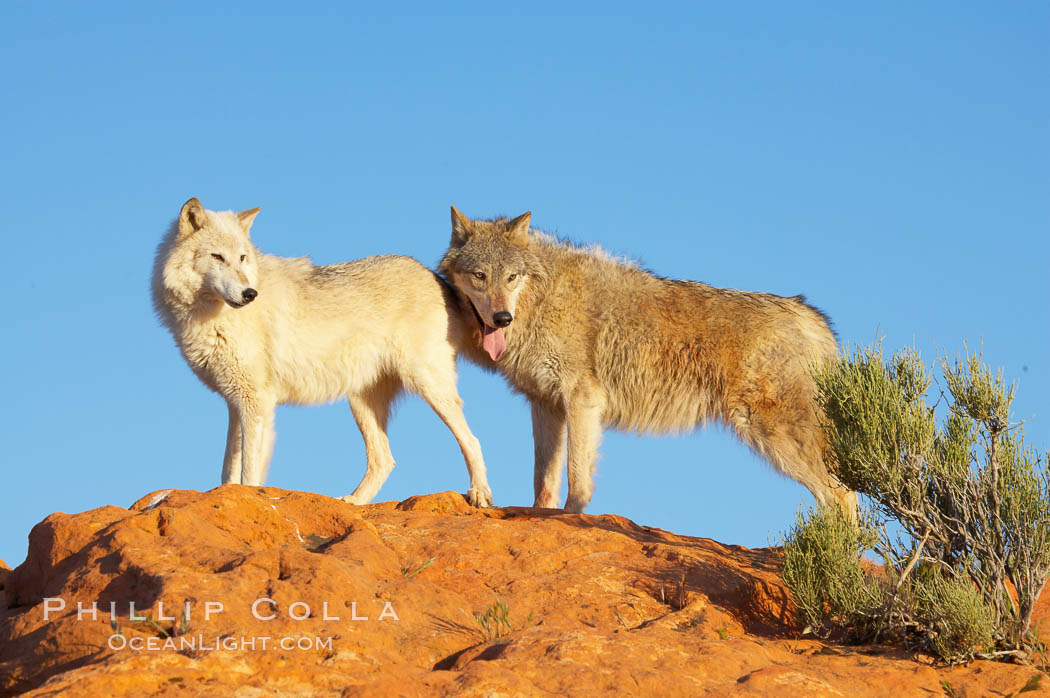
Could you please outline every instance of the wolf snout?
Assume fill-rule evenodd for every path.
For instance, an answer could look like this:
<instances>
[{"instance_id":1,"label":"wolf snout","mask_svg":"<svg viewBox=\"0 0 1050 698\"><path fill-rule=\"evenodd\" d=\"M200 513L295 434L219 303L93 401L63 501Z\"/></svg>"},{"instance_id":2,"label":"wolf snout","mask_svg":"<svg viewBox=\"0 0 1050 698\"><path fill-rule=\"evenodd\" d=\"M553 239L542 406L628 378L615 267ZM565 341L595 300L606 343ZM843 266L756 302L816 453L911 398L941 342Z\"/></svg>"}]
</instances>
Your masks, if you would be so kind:
<instances>
[{"instance_id":1,"label":"wolf snout","mask_svg":"<svg viewBox=\"0 0 1050 698\"><path fill-rule=\"evenodd\" d=\"M507 326L512 322L513 318L512 314L507 311L500 311L493 314L493 321L497 328L502 328Z\"/></svg>"},{"instance_id":2,"label":"wolf snout","mask_svg":"<svg viewBox=\"0 0 1050 698\"><path fill-rule=\"evenodd\" d=\"M243 302L246 304L251 302L258 296L258 292L253 288L249 287L243 291L242 296Z\"/></svg>"}]
</instances>

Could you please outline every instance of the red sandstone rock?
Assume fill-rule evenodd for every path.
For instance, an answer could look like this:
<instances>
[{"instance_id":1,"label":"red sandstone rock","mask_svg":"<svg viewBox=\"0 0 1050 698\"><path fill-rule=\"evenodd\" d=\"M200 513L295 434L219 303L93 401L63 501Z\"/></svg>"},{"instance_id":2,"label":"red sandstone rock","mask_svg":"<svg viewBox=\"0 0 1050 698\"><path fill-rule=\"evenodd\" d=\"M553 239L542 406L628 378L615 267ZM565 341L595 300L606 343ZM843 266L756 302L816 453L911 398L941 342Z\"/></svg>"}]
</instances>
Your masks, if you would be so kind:
<instances>
[{"instance_id":1,"label":"red sandstone rock","mask_svg":"<svg viewBox=\"0 0 1050 698\"><path fill-rule=\"evenodd\" d=\"M167 491L146 496L127 509L109 506L76 515L54 514L33 528L27 561L1 580L7 602L0 611L0 693L39 695L226 695L241 687L301 695L387 696L502 695L541 696L648 695L835 696L942 695L947 681L955 695L1011 695L1037 673L1033 668L985 661L947 670L900 651L878 647L842 647L799 638L788 596L777 574L776 549L751 550L647 528L617 516L574 515L521 507L476 511L457 493L443 493L360 507L323 496L268 488L226 486L207 492ZM506 605L508 624L475 620L499 601ZM129 600L152 613L151 621L129 621ZM45 597L61 598L66 606L44 621ZM77 602L98 604L98 615L77 617ZM1044 599L1039 614L1050 619L1050 599ZM117 604L117 621L109 620L110 603Z\"/></svg>"}]
</instances>

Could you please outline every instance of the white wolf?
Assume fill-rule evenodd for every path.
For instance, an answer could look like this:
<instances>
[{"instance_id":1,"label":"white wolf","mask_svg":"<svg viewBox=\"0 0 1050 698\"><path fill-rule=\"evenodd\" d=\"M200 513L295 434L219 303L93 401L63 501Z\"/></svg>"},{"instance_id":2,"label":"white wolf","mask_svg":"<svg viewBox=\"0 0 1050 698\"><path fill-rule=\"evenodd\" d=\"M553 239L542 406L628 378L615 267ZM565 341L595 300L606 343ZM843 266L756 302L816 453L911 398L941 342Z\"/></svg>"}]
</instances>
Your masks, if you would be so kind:
<instances>
[{"instance_id":1,"label":"white wolf","mask_svg":"<svg viewBox=\"0 0 1050 698\"><path fill-rule=\"evenodd\" d=\"M329 266L313 266L307 258L283 258L258 252L248 234L259 209L217 212L204 209L197 198L185 202L177 219L159 246L153 272L153 299L156 311L196 376L228 401L229 422L221 483L263 484L274 441L273 421L276 404L314 404L347 397L366 446L367 472L357 488L343 499L360 505L373 499L394 465L385 429L393 400L403 388L421 395L450 429L461 447L470 478L468 498L474 506L491 506L492 499L480 445L467 425L456 386L456 348L469 334L451 290L438 276L410 257L380 256Z\"/></svg>"}]
</instances>

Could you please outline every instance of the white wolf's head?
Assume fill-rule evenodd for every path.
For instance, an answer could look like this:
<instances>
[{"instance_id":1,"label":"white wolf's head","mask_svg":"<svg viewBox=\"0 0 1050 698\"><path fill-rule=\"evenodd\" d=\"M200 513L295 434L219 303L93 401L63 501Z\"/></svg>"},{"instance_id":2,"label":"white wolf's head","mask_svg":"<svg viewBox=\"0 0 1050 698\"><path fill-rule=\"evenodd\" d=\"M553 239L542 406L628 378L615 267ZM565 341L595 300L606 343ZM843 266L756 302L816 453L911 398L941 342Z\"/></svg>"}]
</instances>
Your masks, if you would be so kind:
<instances>
[{"instance_id":1,"label":"white wolf's head","mask_svg":"<svg viewBox=\"0 0 1050 698\"><path fill-rule=\"evenodd\" d=\"M468 299L478 320L482 347L495 362L506 350L505 329L513 322L519 297L525 286L534 262L532 255L528 250L530 212L513 219L473 220L467 218L453 206L451 210L452 218L452 235L449 249L438 268L458 290Z\"/></svg>"},{"instance_id":2,"label":"white wolf's head","mask_svg":"<svg viewBox=\"0 0 1050 698\"><path fill-rule=\"evenodd\" d=\"M249 239L249 231L253 221L260 209L256 208L235 213L231 211L219 212L205 210L198 199L192 198L183 205L173 233L161 246L167 248L159 279L155 279L155 290L165 291L189 306L202 302L225 303L234 308L240 308L254 300L259 294L256 288L258 282L257 251ZM156 289L158 280L163 289Z\"/></svg>"}]
</instances>

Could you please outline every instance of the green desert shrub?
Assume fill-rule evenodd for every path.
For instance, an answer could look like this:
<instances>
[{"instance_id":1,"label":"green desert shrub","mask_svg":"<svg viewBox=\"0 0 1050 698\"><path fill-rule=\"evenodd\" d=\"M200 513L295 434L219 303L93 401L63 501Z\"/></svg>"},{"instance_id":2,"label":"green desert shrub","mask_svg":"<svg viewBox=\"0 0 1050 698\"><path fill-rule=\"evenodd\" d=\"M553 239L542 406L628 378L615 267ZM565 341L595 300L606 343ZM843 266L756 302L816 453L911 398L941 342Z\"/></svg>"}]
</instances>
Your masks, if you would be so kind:
<instances>
[{"instance_id":1,"label":"green desert shrub","mask_svg":"<svg viewBox=\"0 0 1050 698\"><path fill-rule=\"evenodd\" d=\"M783 576L792 593L803 620L811 630L822 634L837 629L862 638L868 635L867 625L876 617L882 596L878 580L866 572L861 559L873 542L868 539L866 531L844 515L838 507L830 507L805 516L800 514L784 548Z\"/></svg>"},{"instance_id":2,"label":"green desert shrub","mask_svg":"<svg viewBox=\"0 0 1050 698\"><path fill-rule=\"evenodd\" d=\"M916 351L901 351L886 359L876 347L860 349L820 369L815 375L828 445L825 461L843 483L867 497L870 503L857 524L835 512L820 511L800 520L785 539L785 578L805 621L817 632L838 629L858 639L895 638L954 663L977 656L1031 659L1040 646L1030 626L1033 608L1050 574L1050 478L1046 459L1025 445L1020 424L1010 419L1014 389L968 351L953 361L941 358L940 414L927 400L934 383ZM866 571L860 560L869 551L885 562L880 572Z\"/></svg>"}]
</instances>

